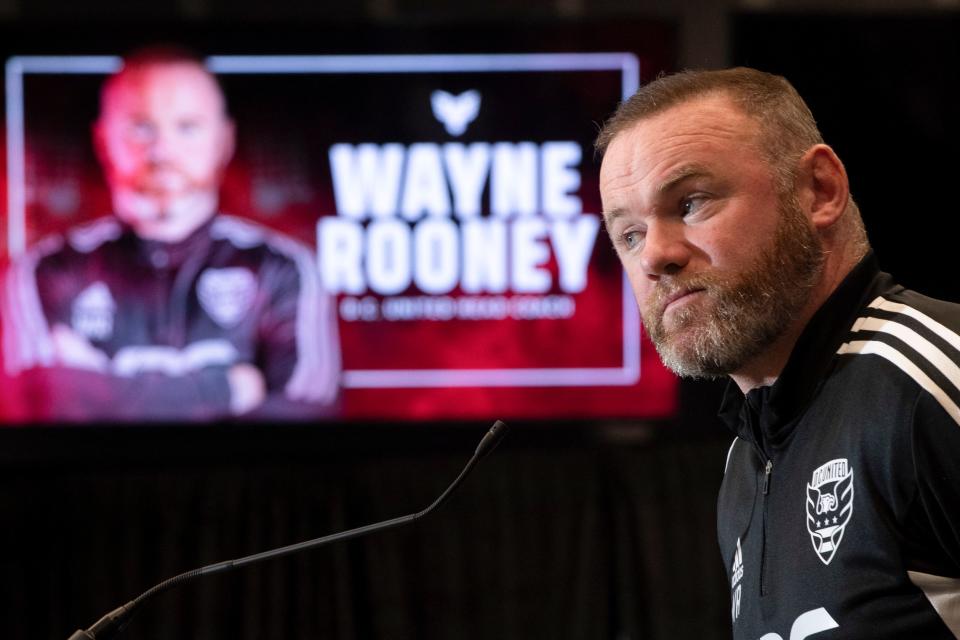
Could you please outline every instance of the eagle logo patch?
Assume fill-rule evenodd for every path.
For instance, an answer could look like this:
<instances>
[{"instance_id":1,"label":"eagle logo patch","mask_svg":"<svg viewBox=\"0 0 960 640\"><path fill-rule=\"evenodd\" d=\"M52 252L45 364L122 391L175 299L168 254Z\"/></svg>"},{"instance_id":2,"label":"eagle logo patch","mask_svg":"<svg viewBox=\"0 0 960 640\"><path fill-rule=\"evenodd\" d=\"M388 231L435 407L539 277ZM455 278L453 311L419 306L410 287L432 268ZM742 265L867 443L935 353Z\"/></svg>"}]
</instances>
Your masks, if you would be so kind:
<instances>
[{"instance_id":1,"label":"eagle logo patch","mask_svg":"<svg viewBox=\"0 0 960 640\"><path fill-rule=\"evenodd\" d=\"M240 323L253 305L257 291L257 281L253 273L243 267L207 268L200 276L197 286L197 295L202 308L218 325L225 329L231 329Z\"/></svg>"},{"instance_id":2,"label":"eagle logo patch","mask_svg":"<svg viewBox=\"0 0 960 640\"><path fill-rule=\"evenodd\" d=\"M825 565L829 565L843 537L844 532L852 514L854 492L853 477L853 470L849 468L847 459L834 459L820 466L813 472L811 480L806 489L806 523L813 547L820 559Z\"/></svg>"},{"instance_id":3,"label":"eagle logo patch","mask_svg":"<svg viewBox=\"0 0 960 640\"><path fill-rule=\"evenodd\" d=\"M76 298L72 304L71 313L71 326L78 333L93 341L105 342L112 337L114 329L114 322L117 305L107 285L101 281L97 281L85 288Z\"/></svg>"}]
</instances>

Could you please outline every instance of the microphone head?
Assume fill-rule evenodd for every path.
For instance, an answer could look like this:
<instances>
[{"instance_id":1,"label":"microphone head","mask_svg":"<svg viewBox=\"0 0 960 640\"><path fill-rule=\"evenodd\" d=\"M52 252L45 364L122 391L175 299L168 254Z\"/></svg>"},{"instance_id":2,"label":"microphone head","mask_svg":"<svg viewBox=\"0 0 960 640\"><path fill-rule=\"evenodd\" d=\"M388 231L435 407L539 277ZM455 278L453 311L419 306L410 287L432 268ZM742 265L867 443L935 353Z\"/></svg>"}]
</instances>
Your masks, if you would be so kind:
<instances>
[{"instance_id":1,"label":"microphone head","mask_svg":"<svg viewBox=\"0 0 960 640\"><path fill-rule=\"evenodd\" d=\"M491 427L480 442L475 452L475 456L479 458L487 455L496 447L506 434L508 430L508 425L504 422L498 419Z\"/></svg>"}]
</instances>

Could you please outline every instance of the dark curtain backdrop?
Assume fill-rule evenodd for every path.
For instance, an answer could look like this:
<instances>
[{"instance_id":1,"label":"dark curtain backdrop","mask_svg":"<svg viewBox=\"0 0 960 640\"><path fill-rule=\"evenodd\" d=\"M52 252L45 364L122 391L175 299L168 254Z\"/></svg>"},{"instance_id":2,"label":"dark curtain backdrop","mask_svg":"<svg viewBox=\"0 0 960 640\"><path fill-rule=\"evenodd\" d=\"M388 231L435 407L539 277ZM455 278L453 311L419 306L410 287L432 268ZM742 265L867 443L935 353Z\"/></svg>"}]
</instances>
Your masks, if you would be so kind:
<instances>
[{"instance_id":1,"label":"dark curtain backdrop","mask_svg":"<svg viewBox=\"0 0 960 640\"><path fill-rule=\"evenodd\" d=\"M731 20L732 62L787 76L808 103L826 142L837 151L849 174L852 194L859 206L882 269L894 275L901 284L931 296L953 301L960 301L960 286L957 279L956 234L950 233L958 207L942 198L942 188L956 183L956 151L960 142L960 121L957 117L960 89L957 79L960 62L960 11L845 13L841 11L832 14L744 13Z\"/></svg>"},{"instance_id":2,"label":"dark curtain backdrop","mask_svg":"<svg viewBox=\"0 0 960 640\"><path fill-rule=\"evenodd\" d=\"M334 639L727 638L728 596L714 534L714 505L729 439L718 431L670 432L667 426L550 427L539 425L516 428L440 512L412 526L211 577L163 595L144 607L124 635L131 639L237 638ZM458 473L485 428L374 427L329 428L249 426L240 428L31 431L0 432L4 455L0 487L3 594L0 611L6 638L63 638L165 578L185 570L420 510L432 501Z\"/></svg>"}]
</instances>

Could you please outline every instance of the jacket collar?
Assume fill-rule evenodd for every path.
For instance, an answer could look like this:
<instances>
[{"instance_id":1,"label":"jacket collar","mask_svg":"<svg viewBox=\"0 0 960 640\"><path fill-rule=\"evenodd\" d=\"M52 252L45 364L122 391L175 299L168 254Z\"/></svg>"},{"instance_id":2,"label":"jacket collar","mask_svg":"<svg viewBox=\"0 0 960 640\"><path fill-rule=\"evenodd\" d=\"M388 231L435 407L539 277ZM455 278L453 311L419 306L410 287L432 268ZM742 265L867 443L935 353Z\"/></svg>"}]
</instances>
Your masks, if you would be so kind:
<instances>
[{"instance_id":1,"label":"jacket collar","mask_svg":"<svg viewBox=\"0 0 960 640\"><path fill-rule=\"evenodd\" d=\"M744 395L732 380L728 383L719 414L728 427L741 437L763 447L767 445L775 448L786 440L796 422L822 382L834 361L835 354L861 309L878 287L882 276L874 255L871 251L847 276L813 316L799 338L783 371L774 384L754 389Z\"/></svg>"},{"instance_id":2,"label":"jacket collar","mask_svg":"<svg viewBox=\"0 0 960 640\"><path fill-rule=\"evenodd\" d=\"M175 270L179 268L192 256L204 255L208 253L211 241L210 230L215 216L213 216L180 242L170 243L140 238L127 226L127 235L135 249L139 261L158 271Z\"/></svg>"}]
</instances>

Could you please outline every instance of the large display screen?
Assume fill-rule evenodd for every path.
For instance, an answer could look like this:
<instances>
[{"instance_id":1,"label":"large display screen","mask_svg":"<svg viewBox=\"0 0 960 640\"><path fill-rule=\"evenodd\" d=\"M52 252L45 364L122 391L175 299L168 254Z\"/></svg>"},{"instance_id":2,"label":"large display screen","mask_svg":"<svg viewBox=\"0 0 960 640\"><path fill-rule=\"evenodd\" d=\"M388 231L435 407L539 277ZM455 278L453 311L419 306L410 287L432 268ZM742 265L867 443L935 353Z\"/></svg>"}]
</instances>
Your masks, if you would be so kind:
<instances>
[{"instance_id":1,"label":"large display screen","mask_svg":"<svg viewBox=\"0 0 960 640\"><path fill-rule=\"evenodd\" d=\"M644 336L630 289L602 228L593 142L598 125L640 82L643 59L633 52L536 53L502 54L316 55L214 55L204 61L220 82L236 133L236 150L223 178L213 238L246 250L259 242L296 259L300 286L314 278L320 298L295 295L297 345L327 345L297 357L319 359L311 370L300 363L276 395L300 393L297 411L265 402L253 416L347 420L450 420L501 417L566 419L669 416L675 409L676 383ZM124 237L91 140L102 83L122 62L117 56L11 56L6 62L6 200L2 220L5 287L3 421L13 423L56 420L205 420L219 417L216 409L192 410L188 406L209 381L200 377L182 393L163 385L213 367L221 373L249 357L234 337L260 307L257 297L266 275L233 264L208 265L187 277L185 312L203 315L211 328L205 341L170 336L157 323L176 323L177 301L162 303L163 318L152 317L144 292L115 284L142 272L109 266L96 278L66 277L62 272ZM61 328L97 349L96 367L78 366L55 355ZM44 287L59 292L76 284L58 317L46 307ZM93 377L95 391L113 384L124 389L89 407L85 379ZM58 285L39 285L29 270L47 268ZM311 388L332 383L334 395L311 396ZM150 325L156 331L131 330L133 321ZM55 261L65 248L80 257ZM50 332L46 343L32 334Z\"/></svg>"}]
</instances>

